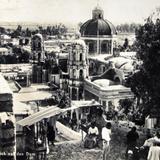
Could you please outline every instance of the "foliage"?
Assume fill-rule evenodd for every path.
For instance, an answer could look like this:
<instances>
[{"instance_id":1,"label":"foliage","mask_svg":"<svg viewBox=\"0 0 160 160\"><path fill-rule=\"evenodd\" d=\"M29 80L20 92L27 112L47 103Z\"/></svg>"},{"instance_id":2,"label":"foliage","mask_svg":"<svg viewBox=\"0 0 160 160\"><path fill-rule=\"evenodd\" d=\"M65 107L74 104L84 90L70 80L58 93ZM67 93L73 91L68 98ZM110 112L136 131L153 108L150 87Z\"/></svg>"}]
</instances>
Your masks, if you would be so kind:
<instances>
[{"instance_id":1,"label":"foliage","mask_svg":"<svg viewBox=\"0 0 160 160\"><path fill-rule=\"evenodd\" d=\"M126 24L121 24L116 26L116 30L121 33L127 33L125 32L130 33L134 33L136 29L141 25L134 23L129 24L125 23Z\"/></svg>"},{"instance_id":2,"label":"foliage","mask_svg":"<svg viewBox=\"0 0 160 160\"><path fill-rule=\"evenodd\" d=\"M23 63L27 63L29 62L30 54L28 51L23 50L23 49L16 46L12 46L12 50L13 54L12 55L8 54L10 55L1 55L0 58L0 64L10 64Z\"/></svg>"},{"instance_id":3,"label":"foliage","mask_svg":"<svg viewBox=\"0 0 160 160\"><path fill-rule=\"evenodd\" d=\"M127 38L125 38L125 43L124 41L123 48L126 49L127 49L127 48L129 44L129 42Z\"/></svg>"},{"instance_id":4,"label":"foliage","mask_svg":"<svg viewBox=\"0 0 160 160\"><path fill-rule=\"evenodd\" d=\"M33 35L37 33L41 33L44 37L47 35L53 36L54 35L61 35L66 33L67 31L67 27L63 24L59 23L61 24L52 25L54 26L49 26L45 27L39 26L37 30L36 28L34 29L27 28L25 29L20 25L19 24L15 30L12 30L11 34L9 31L9 35L13 38L17 38L21 36L24 37L31 37L31 35ZM6 29L2 27L0 27L0 33L3 34L7 34Z\"/></svg>"},{"instance_id":5,"label":"foliage","mask_svg":"<svg viewBox=\"0 0 160 160\"><path fill-rule=\"evenodd\" d=\"M44 28L41 26L39 26L39 34L40 32L43 36L48 35L52 36L55 35L61 35L67 32L67 27L63 24L58 24L51 26L46 26L48 27Z\"/></svg>"},{"instance_id":6,"label":"foliage","mask_svg":"<svg viewBox=\"0 0 160 160\"><path fill-rule=\"evenodd\" d=\"M6 32L5 28L4 27L0 27L0 34L5 34Z\"/></svg>"},{"instance_id":7,"label":"foliage","mask_svg":"<svg viewBox=\"0 0 160 160\"><path fill-rule=\"evenodd\" d=\"M131 109L133 105L133 100L131 99L123 99L119 101L120 106L121 110L123 108L124 109L124 113L127 114L128 114Z\"/></svg>"},{"instance_id":8,"label":"foliage","mask_svg":"<svg viewBox=\"0 0 160 160\"><path fill-rule=\"evenodd\" d=\"M159 111L160 101L160 21L158 18L154 23L154 20L150 16L146 21L146 23L139 28L136 32L136 39L137 55L140 60L144 62L143 63L140 70L133 75L133 76L128 79L128 83L132 90L135 94L139 100L141 100L144 107L145 114L148 114L154 110Z\"/></svg>"}]
</instances>

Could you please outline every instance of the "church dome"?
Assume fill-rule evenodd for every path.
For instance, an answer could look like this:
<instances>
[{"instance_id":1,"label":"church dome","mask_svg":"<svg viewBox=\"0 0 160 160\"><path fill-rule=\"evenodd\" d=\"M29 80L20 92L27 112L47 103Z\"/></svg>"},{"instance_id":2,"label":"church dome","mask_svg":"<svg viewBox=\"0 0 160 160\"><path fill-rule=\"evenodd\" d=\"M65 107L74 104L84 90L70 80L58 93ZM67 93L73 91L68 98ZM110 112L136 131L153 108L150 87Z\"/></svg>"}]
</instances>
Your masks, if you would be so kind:
<instances>
[{"instance_id":1,"label":"church dome","mask_svg":"<svg viewBox=\"0 0 160 160\"><path fill-rule=\"evenodd\" d=\"M116 31L114 27L109 21L102 19L91 19L89 20L82 25L80 31L82 36L93 36L97 35L95 36L100 35L111 35L116 34Z\"/></svg>"},{"instance_id":2,"label":"church dome","mask_svg":"<svg viewBox=\"0 0 160 160\"><path fill-rule=\"evenodd\" d=\"M104 13L103 15L103 11L98 5L92 12L92 19L91 19L87 21L81 26L80 30L81 36L98 36L96 35L105 36L112 35L116 34L116 30L112 23L107 20L106 21L103 17Z\"/></svg>"}]
</instances>

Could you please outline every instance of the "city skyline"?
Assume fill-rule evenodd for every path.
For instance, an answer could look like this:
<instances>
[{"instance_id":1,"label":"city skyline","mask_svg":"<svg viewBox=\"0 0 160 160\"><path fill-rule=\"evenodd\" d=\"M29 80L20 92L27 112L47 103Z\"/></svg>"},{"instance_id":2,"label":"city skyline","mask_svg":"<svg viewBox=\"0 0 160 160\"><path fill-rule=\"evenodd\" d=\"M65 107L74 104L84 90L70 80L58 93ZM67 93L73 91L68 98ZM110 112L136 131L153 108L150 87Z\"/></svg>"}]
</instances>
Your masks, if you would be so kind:
<instances>
[{"instance_id":1,"label":"city skyline","mask_svg":"<svg viewBox=\"0 0 160 160\"><path fill-rule=\"evenodd\" d=\"M104 11L104 17L110 21L114 24L129 23L135 22L136 23L143 23L144 19L148 17L156 8L160 6L160 0L140 0L142 1L134 0L98 0L67 0L67 2L64 0L57 0L59 1L53 0L0 0L1 5L0 6L0 22L24 22L47 23L71 23L75 24L80 22L84 22L92 17L92 11L94 7L98 4Z\"/></svg>"}]
</instances>

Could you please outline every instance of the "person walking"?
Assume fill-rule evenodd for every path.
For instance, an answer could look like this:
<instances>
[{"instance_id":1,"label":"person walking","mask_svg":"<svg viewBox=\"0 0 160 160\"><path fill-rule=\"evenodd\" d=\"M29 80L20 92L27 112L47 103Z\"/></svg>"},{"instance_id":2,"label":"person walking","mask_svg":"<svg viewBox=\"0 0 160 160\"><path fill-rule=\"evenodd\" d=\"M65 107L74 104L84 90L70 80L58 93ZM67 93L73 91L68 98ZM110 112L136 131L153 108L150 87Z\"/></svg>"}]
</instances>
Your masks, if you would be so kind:
<instances>
[{"instance_id":1,"label":"person walking","mask_svg":"<svg viewBox=\"0 0 160 160\"><path fill-rule=\"evenodd\" d=\"M129 148L131 147L135 147L137 144L137 140L139 139L139 135L137 131L136 132L136 127L134 127L136 126L132 127L131 132L130 130L127 134L127 144Z\"/></svg>"},{"instance_id":2,"label":"person walking","mask_svg":"<svg viewBox=\"0 0 160 160\"><path fill-rule=\"evenodd\" d=\"M136 132L136 127L135 126L131 128L131 129L127 134L127 146L126 155L128 158L128 151L130 150L134 152L135 150L136 145L137 147L137 140L139 139L139 135L137 131Z\"/></svg>"},{"instance_id":3,"label":"person walking","mask_svg":"<svg viewBox=\"0 0 160 160\"><path fill-rule=\"evenodd\" d=\"M49 124L49 121L47 124L47 133L48 145L51 141L51 143L54 147L55 135L55 131L52 125Z\"/></svg>"},{"instance_id":4,"label":"person walking","mask_svg":"<svg viewBox=\"0 0 160 160\"><path fill-rule=\"evenodd\" d=\"M103 147L103 160L107 160L108 155L110 151L110 147L111 133L111 124L112 123L108 122L105 127L102 128L102 133Z\"/></svg>"}]
</instances>

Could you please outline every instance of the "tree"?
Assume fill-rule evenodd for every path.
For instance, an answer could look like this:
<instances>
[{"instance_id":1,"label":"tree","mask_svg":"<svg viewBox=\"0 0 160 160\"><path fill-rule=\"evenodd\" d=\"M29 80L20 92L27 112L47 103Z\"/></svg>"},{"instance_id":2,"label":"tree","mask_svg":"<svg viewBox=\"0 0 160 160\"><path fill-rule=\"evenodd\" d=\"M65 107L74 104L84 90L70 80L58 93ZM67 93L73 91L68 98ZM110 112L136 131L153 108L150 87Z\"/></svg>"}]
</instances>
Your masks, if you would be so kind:
<instances>
[{"instance_id":1,"label":"tree","mask_svg":"<svg viewBox=\"0 0 160 160\"><path fill-rule=\"evenodd\" d=\"M47 26L46 32L47 30L47 35L51 35L52 31L52 30L50 26Z\"/></svg>"},{"instance_id":2,"label":"tree","mask_svg":"<svg viewBox=\"0 0 160 160\"><path fill-rule=\"evenodd\" d=\"M123 45L124 50L126 50L128 48L129 44L129 42L127 38L126 37Z\"/></svg>"},{"instance_id":3,"label":"tree","mask_svg":"<svg viewBox=\"0 0 160 160\"><path fill-rule=\"evenodd\" d=\"M6 29L4 27L0 27L0 34L5 34L6 33Z\"/></svg>"},{"instance_id":4,"label":"tree","mask_svg":"<svg viewBox=\"0 0 160 160\"><path fill-rule=\"evenodd\" d=\"M17 38L17 37L22 35L22 26L20 25L18 25L16 30L14 30L11 34L12 39L13 38Z\"/></svg>"},{"instance_id":5,"label":"tree","mask_svg":"<svg viewBox=\"0 0 160 160\"><path fill-rule=\"evenodd\" d=\"M137 98L137 104L139 105L140 99L143 105L143 110L144 114L148 115L149 114L152 116L157 117L159 113L160 109L160 20L158 19L157 18L155 22L153 18L154 17L150 17L146 20L145 24L140 27L136 32L136 41L137 55L138 57L143 63L140 70L127 80L128 83L132 90L135 94Z\"/></svg>"},{"instance_id":6,"label":"tree","mask_svg":"<svg viewBox=\"0 0 160 160\"><path fill-rule=\"evenodd\" d=\"M135 30L139 28L140 24L132 23L129 24L125 23L126 24L121 24L116 26L116 30L119 32L126 33L124 32L131 33L135 33Z\"/></svg>"},{"instance_id":7,"label":"tree","mask_svg":"<svg viewBox=\"0 0 160 160\"><path fill-rule=\"evenodd\" d=\"M29 52L22 50L21 57L20 55L21 59L20 57L22 63L29 63L29 59L30 55Z\"/></svg>"},{"instance_id":8,"label":"tree","mask_svg":"<svg viewBox=\"0 0 160 160\"><path fill-rule=\"evenodd\" d=\"M30 37L31 37L31 32L29 28L26 28L25 32L25 36Z\"/></svg>"},{"instance_id":9,"label":"tree","mask_svg":"<svg viewBox=\"0 0 160 160\"><path fill-rule=\"evenodd\" d=\"M119 101L119 102L121 109L124 109L124 113L126 114L130 113L129 112L133 107L132 108L133 104L133 100L131 99L123 99Z\"/></svg>"}]
</instances>

